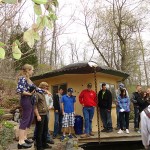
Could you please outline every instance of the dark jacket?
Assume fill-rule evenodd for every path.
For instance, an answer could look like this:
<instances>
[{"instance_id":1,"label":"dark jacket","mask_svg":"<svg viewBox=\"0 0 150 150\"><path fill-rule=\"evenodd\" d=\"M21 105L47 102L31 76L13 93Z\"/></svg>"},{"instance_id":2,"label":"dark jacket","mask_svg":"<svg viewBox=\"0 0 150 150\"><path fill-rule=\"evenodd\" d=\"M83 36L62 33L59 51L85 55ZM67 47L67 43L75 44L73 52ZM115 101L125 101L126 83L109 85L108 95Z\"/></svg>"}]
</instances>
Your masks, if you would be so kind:
<instances>
[{"instance_id":1,"label":"dark jacket","mask_svg":"<svg viewBox=\"0 0 150 150\"><path fill-rule=\"evenodd\" d=\"M99 91L98 96L98 106L101 108L111 110L112 104L112 95L110 91L106 89L105 94L104 94L102 99L102 92L104 91L101 90Z\"/></svg>"},{"instance_id":2,"label":"dark jacket","mask_svg":"<svg viewBox=\"0 0 150 150\"><path fill-rule=\"evenodd\" d=\"M139 107L140 112L144 110L147 106L147 102L142 99L142 95L140 93L136 92L134 92L131 97L131 102L133 102L134 107Z\"/></svg>"},{"instance_id":3,"label":"dark jacket","mask_svg":"<svg viewBox=\"0 0 150 150\"><path fill-rule=\"evenodd\" d=\"M36 95L36 101L35 105L37 108L40 115L46 115L48 112L48 108L46 103L45 96L44 94L40 93L37 92Z\"/></svg>"},{"instance_id":4,"label":"dark jacket","mask_svg":"<svg viewBox=\"0 0 150 150\"><path fill-rule=\"evenodd\" d=\"M58 112L60 112L60 108L61 108L59 101L59 96L60 95L56 94L53 96L53 102L54 110L58 110Z\"/></svg>"}]
</instances>

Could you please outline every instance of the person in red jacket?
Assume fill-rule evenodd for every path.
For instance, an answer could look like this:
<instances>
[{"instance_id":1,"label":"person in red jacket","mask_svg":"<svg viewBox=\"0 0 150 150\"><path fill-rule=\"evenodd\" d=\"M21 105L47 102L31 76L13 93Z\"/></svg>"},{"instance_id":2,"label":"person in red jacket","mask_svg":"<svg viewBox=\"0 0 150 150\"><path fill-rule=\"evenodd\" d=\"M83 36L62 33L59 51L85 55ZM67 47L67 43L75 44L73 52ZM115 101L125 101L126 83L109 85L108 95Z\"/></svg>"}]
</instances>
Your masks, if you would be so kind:
<instances>
[{"instance_id":1,"label":"person in red jacket","mask_svg":"<svg viewBox=\"0 0 150 150\"><path fill-rule=\"evenodd\" d=\"M85 138L90 136L94 136L94 133L92 131L92 121L94 114L94 108L96 105L96 93L90 88L92 88L92 84L90 82L87 86L87 89L83 90L80 94L79 97L79 101L83 107L83 113L85 124L85 129L84 134L81 135L81 138Z\"/></svg>"}]
</instances>

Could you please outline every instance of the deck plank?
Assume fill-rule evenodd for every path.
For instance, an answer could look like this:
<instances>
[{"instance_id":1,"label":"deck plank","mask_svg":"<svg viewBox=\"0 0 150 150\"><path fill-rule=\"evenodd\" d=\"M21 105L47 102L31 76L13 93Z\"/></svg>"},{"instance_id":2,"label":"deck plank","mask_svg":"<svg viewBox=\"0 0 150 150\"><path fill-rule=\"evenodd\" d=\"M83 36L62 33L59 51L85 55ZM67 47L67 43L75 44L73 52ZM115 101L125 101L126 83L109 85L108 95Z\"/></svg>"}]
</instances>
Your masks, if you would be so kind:
<instances>
[{"instance_id":1,"label":"deck plank","mask_svg":"<svg viewBox=\"0 0 150 150\"><path fill-rule=\"evenodd\" d=\"M117 133L118 131L116 130L112 130L114 131L109 133L101 132L100 135L101 142L111 142L126 141L141 141L141 134L138 133L134 131L133 127L131 130L130 128L130 132L131 133L127 134L124 132L123 134L119 134ZM92 142L96 142L100 141L98 139L98 134L96 131L94 136L91 136L87 138L80 138L80 135L76 135L79 142L80 143L87 143Z\"/></svg>"}]
</instances>

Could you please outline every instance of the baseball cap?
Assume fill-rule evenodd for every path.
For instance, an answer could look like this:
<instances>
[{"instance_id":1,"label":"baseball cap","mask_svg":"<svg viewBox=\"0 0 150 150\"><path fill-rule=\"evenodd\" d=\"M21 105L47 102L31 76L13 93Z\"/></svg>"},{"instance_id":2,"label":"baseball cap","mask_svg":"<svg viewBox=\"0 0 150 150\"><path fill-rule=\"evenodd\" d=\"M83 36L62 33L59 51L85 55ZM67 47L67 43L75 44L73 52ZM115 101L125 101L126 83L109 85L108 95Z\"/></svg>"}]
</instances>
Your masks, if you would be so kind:
<instances>
[{"instance_id":1,"label":"baseball cap","mask_svg":"<svg viewBox=\"0 0 150 150\"><path fill-rule=\"evenodd\" d=\"M73 92L73 88L69 88L68 87L67 92Z\"/></svg>"},{"instance_id":2,"label":"baseball cap","mask_svg":"<svg viewBox=\"0 0 150 150\"><path fill-rule=\"evenodd\" d=\"M124 84L122 83L120 83L119 86L120 88L124 88Z\"/></svg>"}]
</instances>

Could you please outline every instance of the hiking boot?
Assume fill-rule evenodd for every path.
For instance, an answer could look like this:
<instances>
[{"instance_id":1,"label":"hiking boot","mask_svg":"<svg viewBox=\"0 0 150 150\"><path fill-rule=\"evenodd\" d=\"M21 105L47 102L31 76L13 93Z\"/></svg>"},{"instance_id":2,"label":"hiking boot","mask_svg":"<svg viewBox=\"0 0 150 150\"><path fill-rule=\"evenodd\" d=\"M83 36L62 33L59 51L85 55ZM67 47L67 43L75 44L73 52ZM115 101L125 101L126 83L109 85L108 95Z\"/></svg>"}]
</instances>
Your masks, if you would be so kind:
<instances>
[{"instance_id":1,"label":"hiking boot","mask_svg":"<svg viewBox=\"0 0 150 150\"><path fill-rule=\"evenodd\" d=\"M83 134L79 137L84 138L86 138L90 136L89 134Z\"/></svg>"},{"instance_id":2,"label":"hiking boot","mask_svg":"<svg viewBox=\"0 0 150 150\"><path fill-rule=\"evenodd\" d=\"M90 132L90 136L94 136L94 132Z\"/></svg>"}]
</instances>

